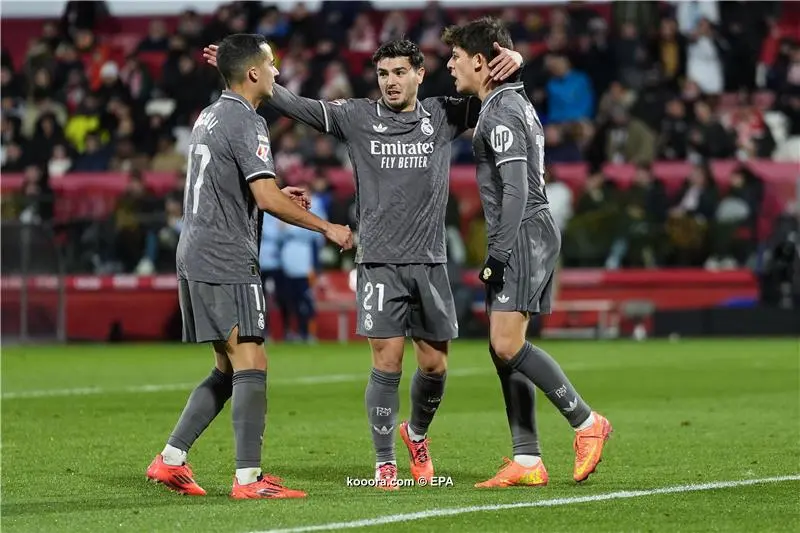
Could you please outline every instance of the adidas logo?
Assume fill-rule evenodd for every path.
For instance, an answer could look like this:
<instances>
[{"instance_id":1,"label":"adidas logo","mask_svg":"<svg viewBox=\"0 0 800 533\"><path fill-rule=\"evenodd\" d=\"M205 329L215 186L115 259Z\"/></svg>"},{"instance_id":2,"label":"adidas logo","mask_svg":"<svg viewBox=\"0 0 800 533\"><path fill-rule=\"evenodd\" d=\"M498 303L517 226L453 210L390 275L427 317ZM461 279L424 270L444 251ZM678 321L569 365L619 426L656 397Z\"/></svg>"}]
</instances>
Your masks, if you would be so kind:
<instances>
[{"instance_id":1,"label":"adidas logo","mask_svg":"<svg viewBox=\"0 0 800 533\"><path fill-rule=\"evenodd\" d=\"M388 127L384 125L381 123L372 126L374 131L378 133L383 133L387 131Z\"/></svg>"},{"instance_id":2,"label":"adidas logo","mask_svg":"<svg viewBox=\"0 0 800 533\"><path fill-rule=\"evenodd\" d=\"M576 398L574 398L574 400L568 403L570 405L562 410L566 413L570 413L573 412L576 408L578 403Z\"/></svg>"},{"instance_id":3,"label":"adidas logo","mask_svg":"<svg viewBox=\"0 0 800 533\"><path fill-rule=\"evenodd\" d=\"M498 302L503 303L503 304L508 302L510 298L507 296L503 294L502 294L497 297Z\"/></svg>"}]
</instances>

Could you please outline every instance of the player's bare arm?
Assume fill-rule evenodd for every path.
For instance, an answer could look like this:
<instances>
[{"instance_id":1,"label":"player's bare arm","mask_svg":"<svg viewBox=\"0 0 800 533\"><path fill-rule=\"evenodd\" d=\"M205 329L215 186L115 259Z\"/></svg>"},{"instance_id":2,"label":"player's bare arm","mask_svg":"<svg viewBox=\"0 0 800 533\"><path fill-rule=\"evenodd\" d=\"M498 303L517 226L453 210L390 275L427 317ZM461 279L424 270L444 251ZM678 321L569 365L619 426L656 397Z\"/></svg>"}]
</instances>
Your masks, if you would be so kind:
<instances>
[{"instance_id":1,"label":"player's bare arm","mask_svg":"<svg viewBox=\"0 0 800 533\"><path fill-rule=\"evenodd\" d=\"M280 190L291 199L298 206L306 210L310 209L311 205L311 201L307 191L305 188L293 186L286 186Z\"/></svg>"},{"instance_id":2,"label":"player's bare arm","mask_svg":"<svg viewBox=\"0 0 800 533\"><path fill-rule=\"evenodd\" d=\"M250 182L250 187L259 208L269 213L287 223L324 234L327 238L347 251L353 247L353 241L352 232L348 227L330 223L305 210L297 205L294 200L277 187L273 179L258 179Z\"/></svg>"}]
</instances>

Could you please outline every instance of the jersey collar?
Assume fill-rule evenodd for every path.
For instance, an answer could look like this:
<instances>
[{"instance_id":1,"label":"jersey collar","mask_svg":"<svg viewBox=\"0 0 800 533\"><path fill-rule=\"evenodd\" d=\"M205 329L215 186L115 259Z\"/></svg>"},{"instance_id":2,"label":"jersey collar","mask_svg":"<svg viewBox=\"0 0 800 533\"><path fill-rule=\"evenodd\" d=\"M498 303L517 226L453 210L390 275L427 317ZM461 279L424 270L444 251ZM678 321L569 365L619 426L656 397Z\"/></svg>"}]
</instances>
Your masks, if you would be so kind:
<instances>
[{"instance_id":1,"label":"jersey collar","mask_svg":"<svg viewBox=\"0 0 800 533\"><path fill-rule=\"evenodd\" d=\"M482 103L481 108L479 114L483 113L483 112L487 107L490 101L494 99L498 95L504 91L509 90L517 91L525 88L523 82L515 82L513 83L509 83L503 84L497 87L489 93Z\"/></svg>"},{"instance_id":2,"label":"jersey collar","mask_svg":"<svg viewBox=\"0 0 800 533\"><path fill-rule=\"evenodd\" d=\"M405 123L409 123L418 122L424 118L429 118L431 114L425 110L420 101L416 101L415 109L408 112L398 112L391 109L380 99L376 100L376 112L379 117L390 118Z\"/></svg>"},{"instance_id":3,"label":"jersey collar","mask_svg":"<svg viewBox=\"0 0 800 533\"><path fill-rule=\"evenodd\" d=\"M256 111L253 107L250 102L246 100L243 96L239 95L239 94L229 90L224 90L220 97L222 99L233 100L237 101L243 105L249 110L255 113Z\"/></svg>"}]
</instances>

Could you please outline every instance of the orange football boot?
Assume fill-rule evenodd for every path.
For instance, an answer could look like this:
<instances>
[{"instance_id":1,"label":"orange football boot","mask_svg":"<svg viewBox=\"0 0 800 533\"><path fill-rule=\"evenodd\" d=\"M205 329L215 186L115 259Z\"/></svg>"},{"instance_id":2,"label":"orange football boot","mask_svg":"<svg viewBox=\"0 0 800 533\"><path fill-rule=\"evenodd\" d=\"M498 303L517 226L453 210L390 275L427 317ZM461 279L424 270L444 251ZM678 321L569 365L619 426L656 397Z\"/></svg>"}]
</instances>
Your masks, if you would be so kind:
<instances>
[{"instance_id":1,"label":"orange football boot","mask_svg":"<svg viewBox=\"0 0 800 533\"><path fill-rule=\"evenodd\" d=\"M375 476L377 489L391 491L399 489L397 482L397 468L395 464L389 463L385 463L376 467Z\"/></svg>"},{"instance_id":2,"label":"orange football boot","mask_svg":"<svg viewBox=\"0 0 800 533\"><path fill-rule=\"evenodd\" d=\"M574 466L574 473L573 477L576 482L581 482L585 480L593 473L600 462L604 444L609 437L613 430L612 426L608 420L600 414L593 412L594 422L590 427L576 432L576 434L573 446L576 454Z\"/></svg>"},{"instance_id":3,"label":"orange football boot","mask_svg":"<svg viewBox=\"0 0 800 533\"><path fill-rule=\"evenodd\" d=\"M290 489L285 487L280 483L281 479L275 476L265 474L258 477L256 482L243 485L239 484L238 480L234 475L234 484L230 496L235 499L276 499L303 498L307 496L306 492Z\"/></svg>"},{"instance_id":4,"label":"orange football boot","mask_svg":"<svg viewBox=\"0 0 800 533\"><path fill-rule=\"evenodd\" d=\"M147 478L154 482L161 483L171 490L180 494L200 496L206 495L206 491L197 484L193 478L193 472L188 464L178 466L168 465L164 463L162 455L158 454L148 467L146 474Z\"/></svg>"},{"instance_id":5,"label":"orange football boot","mask_svg":"<svg viewBox=\"0 0 800 533\"><path fill-rule=\"evenodd\" d=\"M475 488L503 488L513 486L523 486L534 487L547 485L549 477L545 467L541 459L534 467L526 467L508 458L504 458L504 463L496 475L492 478L486 481L475 484Z\"/></svg>"},{"instance_id":6,"label":"orange football boot","mask_svg":"<svg viewBox=\"0 0 800 533\"><path fill-rule=\"evenodd\" d=\"M411 473L417 484L421 478L425 478L426 482L430 483L434 474L434 467L428 451L429 440L427 437L421 441L417 442L411 439L408 430L408 422L405 421L400 424L399 433L409 452Z\"/></svg>"}]
</instances>

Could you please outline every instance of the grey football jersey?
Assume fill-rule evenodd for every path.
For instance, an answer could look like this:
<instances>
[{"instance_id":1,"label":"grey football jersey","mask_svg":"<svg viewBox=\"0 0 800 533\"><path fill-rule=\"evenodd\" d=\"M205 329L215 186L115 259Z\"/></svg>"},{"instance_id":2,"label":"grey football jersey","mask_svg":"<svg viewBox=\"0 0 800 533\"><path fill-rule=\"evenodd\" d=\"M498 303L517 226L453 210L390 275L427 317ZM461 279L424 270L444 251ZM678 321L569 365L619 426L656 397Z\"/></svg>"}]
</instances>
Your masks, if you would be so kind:
<instances>
[{"instance_id":1,"label":"grey football jersey","mask_svg":"<svg viewBox=\"0 0 800 533\"><path fill-rule=\"evenodd\" d=\"M177 249L177 270L179 278L210 283L230 284L259 282L258 256L260 240L261 217L248 183L256 179L274 178L275 172L266 122L245 98L225 90L217 102L203 110L193 127L190 139L184 206L184 222Z\"/></svg>"},{"instance_id":2,"label":"grey football jersey","mask_svg":"<svg viewBox=\"0 0 800 533\"><path fill-rule=\"evenodd\" d=\"M500 170L501 165L514 161L526 162L527 173L519 179L527 180L516 190L527 190L522 221L548 206L544 181L544 138L543 127L533 106L526 96L522 83L509 83L497 87L483 101L473 139L473 148L477 166L477 177L487 228L487 234L491 253L493 243L510 242L509 236L499 234L503 217L503 200L504 184ZM507 255L508 251L504 250L498 255Z\"/></svg>"},{"instance_id":3,"label":"grey football jersey","mask_svg":"<svg viewBox=\"0 0 800 533\"><path fill-rule=\"evenodd\" d=\"M402 264L423 263L446 263L444 222L448 193L452 140L475 123L479 107L478 99L437 97L418 102L414 111L401 113L394 112L381 101L355 99L326 102L299 97L276 84L274 97L268 102L281 113L325 133L332 134L347 144L355 178L359 239L356 261L362 263Z\"/></svg>"}]
</instances>

